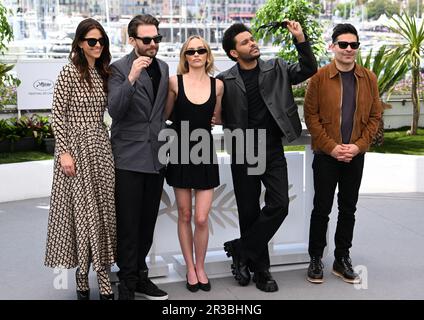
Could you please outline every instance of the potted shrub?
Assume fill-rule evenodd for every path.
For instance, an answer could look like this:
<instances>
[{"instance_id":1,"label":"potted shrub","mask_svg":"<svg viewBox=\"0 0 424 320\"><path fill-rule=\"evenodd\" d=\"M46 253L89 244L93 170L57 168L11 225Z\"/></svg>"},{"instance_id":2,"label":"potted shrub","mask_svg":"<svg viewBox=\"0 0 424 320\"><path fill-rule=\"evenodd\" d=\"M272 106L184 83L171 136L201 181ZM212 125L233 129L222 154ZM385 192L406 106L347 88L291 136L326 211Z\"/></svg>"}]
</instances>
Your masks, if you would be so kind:
<instances>
[{"instance_id":1,"label":"potted shrub","mask_svg":"<svg viewBox=\"0 0 424 320\"><path fill-rule=\"evenodd\" d=\"M11 134L9 135L9 139L11 142L11 152L30 151L39 149L33 136L33 132L32 123L31 119L25 116L18 118L12 118L8 119L10 124L11 130Z\"/></svg>"},{"instance_id":2,"label":"potted shrub","mask_svg":"<svg viewBox=\"0 0 424 320\"><path fill-rule=\"evenodd\" d=\"M52 128L49 117L47 116L34 115L31 119L33 128L33 135L36 141L41 147L43 151L49 154L54 154L55 140L53 134Z\"/></svg>"}]
</instances>

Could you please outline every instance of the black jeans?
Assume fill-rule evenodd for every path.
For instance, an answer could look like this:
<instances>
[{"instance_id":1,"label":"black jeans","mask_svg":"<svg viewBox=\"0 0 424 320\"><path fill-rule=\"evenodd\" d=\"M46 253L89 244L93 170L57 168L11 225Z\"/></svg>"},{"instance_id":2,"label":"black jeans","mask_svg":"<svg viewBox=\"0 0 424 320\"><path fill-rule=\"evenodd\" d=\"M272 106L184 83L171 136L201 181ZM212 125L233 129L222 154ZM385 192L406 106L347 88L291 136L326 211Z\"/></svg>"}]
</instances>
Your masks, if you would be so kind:
<instances>
[{"instance_id":1,"label":"black jeans","mask_svg":"<svg viewBox=\"0 0 424 320\"><path fill-rule=\"evenodd\" d=\"M138 278L138 274L139 270L146 270L147 267L145 259L152 245L154 230L156 222L163 188L164 175L163 170L158 174L143 173L124 170L119 169L115 169L116 182L115 189L116 212L117 222L117 264L120 270L118 274L119 279L131 282L136 282Z\"/></svg>"},{"instance_id":2,"label":"black jeans","mask_svg":"<svg viewBox=\"0 0 424 320\"><path fill-rule=\"evenodd\" d=\"M268 244L283 222L288 213L289 200L288 190L287 166L282 145L280 141L277 145L267 146L266 159L266 168L264 174L260 175L247 175L248 164L232 164L231 166L234 189L238 209L240 230L241 235L240 248L244 257L248 259L248 265L251 271L263 271L269 269L270 265L270 261L268 249ZM260 208L261 182L265 185L265 205L262 209Z\"/></svg>"},{"instance_id":3,"label":"black jeans","mask_svg":"<svg viewBox=\"0 0 424 320\"><path fill-rule=\"evenodd\" d=\"M338 185L338 218L335 236L335 247L334 256L338 258L348 255L352 244L356 207L362 177L364 162L364 154L360 154L354 157L350 163L341 162L328 155L320 154L315 154L312 166L313 170L315 195L314 194L313 208L310 222L309 245L309 252L310 256L318 256L322 257L324 249L326 245L326 235L329 218L332 208L336 186Z\"/></svg>"}]
</instances>

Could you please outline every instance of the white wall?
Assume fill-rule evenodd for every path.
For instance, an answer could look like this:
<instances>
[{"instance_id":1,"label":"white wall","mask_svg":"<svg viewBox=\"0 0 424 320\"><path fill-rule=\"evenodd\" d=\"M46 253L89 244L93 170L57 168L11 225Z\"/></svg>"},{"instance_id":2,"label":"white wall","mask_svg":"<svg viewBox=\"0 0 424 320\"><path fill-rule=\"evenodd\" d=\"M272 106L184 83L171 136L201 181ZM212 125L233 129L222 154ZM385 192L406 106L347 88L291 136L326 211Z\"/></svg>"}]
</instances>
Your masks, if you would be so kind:
<instances>
[{"instance_id":1,"label":"white wall","mask_svg":"<svg viewBox=\"0 0 424 320\"><path fill-rule=\"evenodd\" d=\"M33 198L44 197L50 195L53 173L53 160L45 160L41 161L37 161L8 164L0 164L0 202L20 200Z\"/></svg>"},{"instance_id":2,"label":"white wall","mask_svg":"<svg viewBox=\"0 0 424 320\"><path fill-rule=\"evenodd\" d=\"M424 156L392 154L370 153L366 153L364 170L360 193L379 193L412 192L424 192Z\"/></svg>"},{"instance_id":3,"label":"white wall","mask_svg":"<svg viewBox=\"0 0 424 320\"><path fill-rule=\"evenodd\" d=\"M392 104L392 109L388 109L384 111L384 125L385 129L394 129L406 126L410 126L412 122L413 106L409 96L401 97L403 96L393 96L391 100L386 103ZM420 110L419 127L424 127L424 108L422 107ZM424 101L421 99L421 107Z\"/></svg>"},{"instance_id":4,"label":"white wall","mask_svg":"<svg viewBox=\"0 0 424 320\"><path fill-rule=\"evenodd\" d=\"M363 178L360 191L362 193L379 193L402 192L424 192L424 156L388 154L371 153L367 153L365 163ZM50 195L53 169L53 160L46 160L11 164L4 164L0 165L0 202L20 200L41 197L45 197Z\"/></svg>"}]
</instances>

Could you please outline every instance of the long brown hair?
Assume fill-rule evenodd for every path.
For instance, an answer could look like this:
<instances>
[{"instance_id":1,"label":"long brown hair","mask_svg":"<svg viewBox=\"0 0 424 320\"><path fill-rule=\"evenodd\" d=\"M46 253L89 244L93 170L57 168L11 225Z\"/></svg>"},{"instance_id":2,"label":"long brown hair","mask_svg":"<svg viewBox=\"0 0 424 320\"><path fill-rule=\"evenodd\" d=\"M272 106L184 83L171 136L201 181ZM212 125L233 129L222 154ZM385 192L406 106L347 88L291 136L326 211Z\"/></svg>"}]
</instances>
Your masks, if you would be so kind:
<instances>
[{"instance_id":1,"label":"long brown hair","mask_svg":"<svg viewBox=\"0 0 424 320\"><path fill-rule=\"evenodd\" d=\"M100 23L92 18L88 18L80 22L76 30L75 37L72 44L72 48L70 53L69 58L77 68L79 70L82 81L86 80L90 88L92 88L92 80L90 75L88 62L82 50L78 45L85 37L88 32L93 29L99 30L105 40L102 52L99 58L95 60L95 68L99 73L103 81L103 88L106 93L108 89L107 85L110 72L111 74L109 65L111 60L111 56L109 48L109 39L104 29Z\"/></svg>"}]
</instances>

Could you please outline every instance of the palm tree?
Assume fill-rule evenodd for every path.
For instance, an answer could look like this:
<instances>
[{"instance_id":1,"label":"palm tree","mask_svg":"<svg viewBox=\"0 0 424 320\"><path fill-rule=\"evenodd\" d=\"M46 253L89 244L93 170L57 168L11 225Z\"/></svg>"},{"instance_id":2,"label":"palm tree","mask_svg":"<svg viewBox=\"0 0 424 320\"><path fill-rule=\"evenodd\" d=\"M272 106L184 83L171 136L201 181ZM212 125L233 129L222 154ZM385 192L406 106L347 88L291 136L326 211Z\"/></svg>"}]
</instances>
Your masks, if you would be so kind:
<instances>
[{"instance_id":1,"label":"palm tree","mask_svg":"<svg viewBox=\"0 0 424 320\"><path fill-rule=\"evenodd\" d=\"M382 100L382 96L387 93L389 97L396 83L403 78L409 69L408 64L403 62L401 48L389 49L383 44L374 56L373 50L371 49L365 59L361 56L360 52L357 56L357 63L374 72L377 77L379 94L383 108L384 109L390 109L391 105L386 103ZM381 118L378 131L374 137L372 144L379 146L383 144L384 140L384 120Z\"/></svg>"},{"instance_id":2,"label":"palm tree","mask_svg":"<svg viewBox=\"0 0 424 320\"><path fill-rule=\"evenodd\" d=\"M401 48L389 49L384 45L382 45L374 56L372 48L364 59L359 53L357 57L357 63L374 72L377 77L379 93L380 97L387 93L389 96L392 91L396 83L403 78L409 69L408 64L404 62L402 56L403 54Z\"/></svg>"},{"instance_id":3,"label":"palm tree","mask_svg":"<svg viewBox=\"0 0 424 320\"><path fill-rule=\"evenodd\" d=\"M394 17L391 19L395 22L396 26L391 26L390 29L394 32L402 36L405 41L405 43L398 45L402 53L402 57L411 64L412 80L411 96L413 105L413 118L410 131L410 135L416 135L417 131L420 112L420 89L419 87L421 78L420 73L421 54L424 49L424 20L421 24L421 26L417 26L416 16L409 17L405 12L400 16Z\"/></svg>"}]
</instances>

